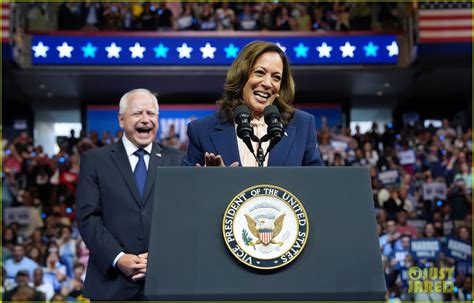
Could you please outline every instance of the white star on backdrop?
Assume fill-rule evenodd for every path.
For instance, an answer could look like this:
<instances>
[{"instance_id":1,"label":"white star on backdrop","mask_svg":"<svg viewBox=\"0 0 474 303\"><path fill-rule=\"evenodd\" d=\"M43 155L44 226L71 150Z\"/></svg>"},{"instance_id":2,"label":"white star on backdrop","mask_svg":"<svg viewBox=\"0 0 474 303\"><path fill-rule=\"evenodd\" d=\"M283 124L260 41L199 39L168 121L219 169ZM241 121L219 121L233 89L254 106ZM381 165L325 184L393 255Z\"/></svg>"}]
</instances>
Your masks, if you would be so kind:
<instances>
[{"instance_id":1,"label":"white star on backdrop","mask_svg":"<svg viewBox=\"0 0 474 303\"><path fill-rule=\"evenodd\" d=\"M66 58L71 58L72 55L71 54L74 49L74 47L68 45L67 42L63 42L62 45L57 47L57 49L59 52L59 58L68 57Z\"/></svg>"},{"instance_id":2,"label":"white star on backdrop","mask_svg":"<svg viewBox=\"0 0 474 303\"><path fill-rule=\"evenodd\" d=\"M354 52L356 48L357 47L353 46L348 42L346 42L345 45L340 47L339 49L340 49L342 53L342 57L352 57L354 56Z\"/></svg>"},{"instance_id":3,"label":"white star on backdrop","mask_svg":"<svg viewBox=\"0 0 474 303\"><path fill-rule=\"evenodd\" d=\"M179 58L186 58L190 59L191 57L191 53L193 50L194 49L190 47L185 43L183 43L181 47L177 47L177 49L176 49L179 53Z\"/></svg>"},{"instance_id":4,"label":"white star on backdrop","mask_svg":"<svg viewBox=\"0 0 474 303\"><path fill-rule=\"evenodd\" d=\"M131 53L131 58L143 58L143 53L145 52L146 48L141 46L137 41L132 48L131 46L129 49L129 50Z\"/></svg>"},{"instance_id":5,"label":"white star on backdrop","mask_svg":"<svg viewBox=\"0 0 474 303\"><path fill-rule=\"evenodd\" d=\"M325 57L330 58L330 52L331 52L333 48L329 46L328 46L326 42L323 42L321 46L316 47L317 51L319 52L319 58Z\"/></svg>"},{"instance_id":6,"label":"white star on backdrop","mask_svg":"<svg viewBox=\"0 0 474 303\"><path fill-rule=\"evenodd\" d=\"M210 43L206 43L205 47L201 47L200 50L202 53L202 58L204 59L209 58L214 59L214 53L216 50L216 48L211 46Z\"/></svg>"},{"instance_id":7,"label":"white star on backdrop","mask_svg":"<svg viewBox=\"0 0 474 303\"><path fill-rule=\"evenodd\" d=\"M386 46L386 48L389 52L389 55L390 57L395 56L399 54L399 49L397 44L394 40L392 43L392 44Z\"/></svg>"},{"instance_id":8,"label":"white star on backdrop","mask_svg":"<svg viewBox=\"0 0 474 303\"><path fill-rule=\"evenodd\" d=\"M111 46L105 47L105 50L108 52L107 57L109 58L119 58L120 56L119 54L122 49L122 48L117 46L113 41L110 45Z\"/></svg>"},{"instance_id":9,"label":"white star on backdrop","mask_svg":"<svg viewBox=\"0 0 474 303\"><path fill-rule=\"evenodd\" d=\"M42 57L46 58L47 56L47 52L49 49L49 47L44 45L40 40L37 45L32 47L32 48L34 52L34 56L35 58Z\"/></svg>"}]
</instances>

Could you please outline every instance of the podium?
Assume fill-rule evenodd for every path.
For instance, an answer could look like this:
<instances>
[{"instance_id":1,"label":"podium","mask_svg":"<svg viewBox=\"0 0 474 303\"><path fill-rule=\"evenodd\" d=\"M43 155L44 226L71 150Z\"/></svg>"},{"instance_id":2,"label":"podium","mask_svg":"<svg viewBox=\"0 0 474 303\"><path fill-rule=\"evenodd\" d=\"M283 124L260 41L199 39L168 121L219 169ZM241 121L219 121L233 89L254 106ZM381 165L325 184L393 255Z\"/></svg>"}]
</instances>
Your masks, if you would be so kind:
<instances>
[{"instance_id":1,"label":"podium","mask_svg":"<svg viewBox=\"0 0 474 303\"><path fill-rule=\"evenodd\" d=\"M263 168L173 167L157 167L155 197L149 246L149 256L144 295L154 300L384 300L385 284L381 261L369 173L366 167L267 167ZM251 268L236 258L227 247L223 234L223 218L229 203L243 190L262 184L273 185L291 192L301 203L306 211L309 231L305 246L297 257L289 264L276 269L266 270Z\"/></svg>"}]
</instances>

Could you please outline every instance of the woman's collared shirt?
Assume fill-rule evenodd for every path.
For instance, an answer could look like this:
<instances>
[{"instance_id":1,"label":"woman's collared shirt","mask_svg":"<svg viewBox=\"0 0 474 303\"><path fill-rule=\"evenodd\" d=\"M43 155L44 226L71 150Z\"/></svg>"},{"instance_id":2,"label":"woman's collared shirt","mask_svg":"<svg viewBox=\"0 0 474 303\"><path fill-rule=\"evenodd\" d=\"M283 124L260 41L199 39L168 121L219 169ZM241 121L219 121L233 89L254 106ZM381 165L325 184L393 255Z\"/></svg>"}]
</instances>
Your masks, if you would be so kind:
<instances>
[{"instance_id":1,"label":"woman's collared shirt","mask_svg":"<svg viewBox=\"0 0 474 303\"><path fill-rule=\"evenodd\" d=\"M257 167L258 163L254 156L243 141L243 140L237 137L238 149L239 152L241 165L244 167ZM264 121L263 115L260 119L255 119L255 118L251 121L251 125L253 128L254 133L256 137L261 138L267 134L267 125ZM269 141L262 143L262 147L265 154L269 145ZM258 143L252 141L252 145L255 152L257 153ZM265 157L264 166L268 166L268 162L269 154Z\"/></svg>"}]
</instances>

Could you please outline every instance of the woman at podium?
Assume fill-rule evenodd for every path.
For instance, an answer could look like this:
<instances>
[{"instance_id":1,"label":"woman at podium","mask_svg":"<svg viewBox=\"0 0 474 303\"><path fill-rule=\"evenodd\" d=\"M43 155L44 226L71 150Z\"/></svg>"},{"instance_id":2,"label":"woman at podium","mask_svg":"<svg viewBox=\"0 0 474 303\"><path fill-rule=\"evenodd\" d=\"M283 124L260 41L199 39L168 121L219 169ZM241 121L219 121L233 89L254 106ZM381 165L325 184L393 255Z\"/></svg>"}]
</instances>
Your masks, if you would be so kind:
<instances>
[{"instance_id":1,"label":"woman at podium","mask_svg":"<svg viewBox=\"0 0 474 303\"><path fill-rule=\"evenodd\" d=\"M245 166L249 167L264 166L312 166L323 165L318 148L316 137L315 119L313 115L296 109L292 107L295 91L294 83L287 57L278 45L268 42L256 41L248 44L243 48L228 70L222 98L217 101L218 111L212 115L204 118L192 121L188 126L189 147L183 163L189 166Z\"/></svg>"}]
</instances>

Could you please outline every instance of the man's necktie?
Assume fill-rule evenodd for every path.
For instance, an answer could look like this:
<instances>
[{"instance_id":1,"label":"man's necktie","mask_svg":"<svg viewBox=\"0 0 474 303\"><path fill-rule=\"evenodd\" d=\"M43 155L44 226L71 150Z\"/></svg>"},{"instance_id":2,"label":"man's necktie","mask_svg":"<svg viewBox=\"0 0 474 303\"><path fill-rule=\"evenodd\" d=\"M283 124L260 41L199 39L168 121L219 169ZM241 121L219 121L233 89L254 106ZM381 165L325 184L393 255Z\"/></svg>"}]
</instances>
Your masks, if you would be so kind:
<instances>
[{"instance_id":1,"label":"man's necktie","mask_svg":"<svg viewBox=\"0 0 474 303\"><path fill-rule=\"evenodd\" d=\"M138 162L135 168L134 173L136 184L141 197L143 198L144 190L146 181L147 171L146 164L145 166L144 156L146 152L144 149L139 149L133 153L138 157Z\"/></svg>"}]
</instances>

